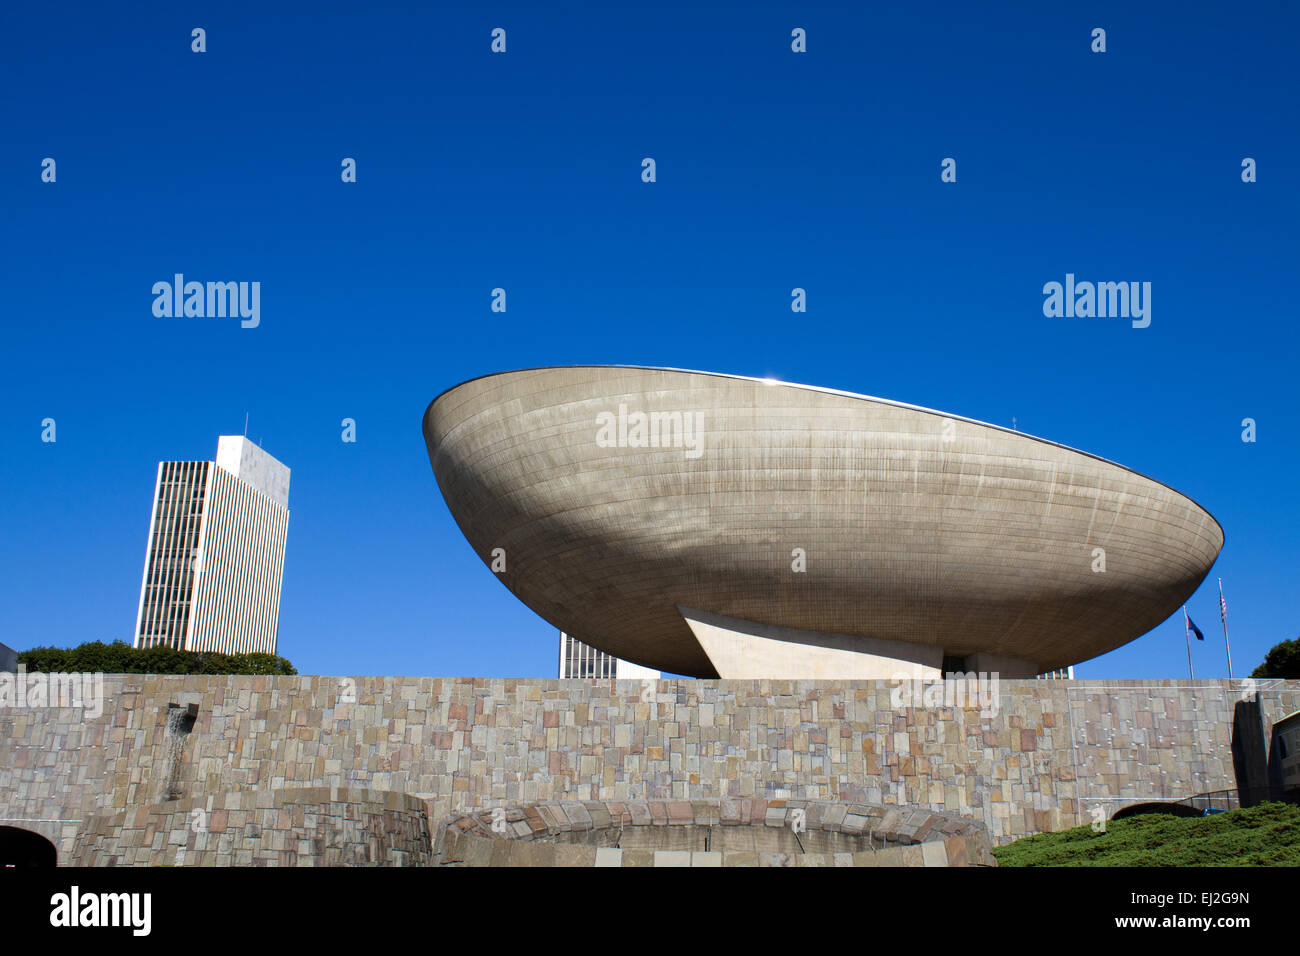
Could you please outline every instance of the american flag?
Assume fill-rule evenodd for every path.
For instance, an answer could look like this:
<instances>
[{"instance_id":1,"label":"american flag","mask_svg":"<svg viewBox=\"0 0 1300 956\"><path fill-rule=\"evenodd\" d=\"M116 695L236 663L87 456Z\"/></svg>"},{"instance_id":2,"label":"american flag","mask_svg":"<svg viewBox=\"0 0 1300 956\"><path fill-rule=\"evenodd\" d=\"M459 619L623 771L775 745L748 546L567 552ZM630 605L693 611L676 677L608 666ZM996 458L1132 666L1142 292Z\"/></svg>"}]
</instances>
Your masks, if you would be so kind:
<instances>
[{"instance_id":1,"label":"american flag","mask_svg":"<svg viewBox=\"0 0 1300 956\"><path fill-rule=\"evenodd\" d=\"M1221 592L1220 597L1220 602L1221 622L1226 623L1226 615L1227 613L1226 602Z\"/></svg>"}]
</instances>

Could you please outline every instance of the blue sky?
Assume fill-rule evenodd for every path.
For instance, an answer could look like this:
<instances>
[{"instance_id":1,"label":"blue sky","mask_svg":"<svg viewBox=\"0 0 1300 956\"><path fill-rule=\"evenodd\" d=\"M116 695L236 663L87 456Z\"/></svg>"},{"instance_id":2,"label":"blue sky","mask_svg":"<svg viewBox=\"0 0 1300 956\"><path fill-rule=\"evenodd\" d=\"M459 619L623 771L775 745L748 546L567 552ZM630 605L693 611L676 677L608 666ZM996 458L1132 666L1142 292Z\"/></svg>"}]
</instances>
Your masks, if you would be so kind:
<instances>
[{"instance_id":1,"label":"blue sky","mask_svg":"<svg viewBox=\"0 0 1300 956\"><path fill-rule=\"evenodd\" d=\"M13 5L0 12L0 59L7 96L0 164L5 344L0 375L0 499L6 502L0 557L0 641L21 648L132 636L157 460L212 458L218 434L247 433L294 470L278 649L305 673L553 676L556 632L510 595L472 553L437 493L419 426L433 396L466 378L517 367L596 363L659 365L763 376L860 392L1008 425L1117 461L1176 487L1210 509L1227 531L1223 555L1189 607L1208 640L1193 649L1198 676L1226 676L1214 578L1224 577L1238 676L1297 633L1297 259L1296 6L1275 0L1258 4L1059 5L796 5L459 6L315 4L282 14L254 4ZM192 279L261 281L261 322L153 317L151 286L179 272ZM1152 323L1043 317L1043 283L1078 278L1152 282ZM1076 670L1083 677L1186 677L1181 613L1138 641ZM807 289L808 314L790 313L791 288ZM508 312L489 312L492 288L507 289ZM489 52L492 28L507 29L507 53ZM790 52L792 28L807 29L808 53ZM940 183L942 158L957 159L957 183ZM358 443L340 442L342 418L357 420ZM1090 52L1092 28L1107 29L1107 53ZM357 183L340 182L342 158L357 159ZM207 53L191 53L191 28L207 30ZM1241 182L1242 158L1258 161L1258 183ZM657 160L657 183L641 182L642 158ZM57 160L57 182L41 183L42 158ZM57 420L57 443L40 441L45 417ZM1244 417L1257 420L1258 442L1241 441Z\"/></svg>"}]
</instances>

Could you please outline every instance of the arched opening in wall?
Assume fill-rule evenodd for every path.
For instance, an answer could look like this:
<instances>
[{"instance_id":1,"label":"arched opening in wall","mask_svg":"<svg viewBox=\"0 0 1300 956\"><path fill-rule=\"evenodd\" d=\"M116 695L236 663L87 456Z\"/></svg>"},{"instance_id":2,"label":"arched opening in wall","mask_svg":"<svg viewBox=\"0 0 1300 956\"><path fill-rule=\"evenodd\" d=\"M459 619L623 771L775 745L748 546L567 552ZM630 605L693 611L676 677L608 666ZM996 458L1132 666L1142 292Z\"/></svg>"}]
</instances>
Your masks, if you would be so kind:
<instances>
[{"instance_id":1,"label":"arched opening in wall","mask_svg":"<svg viewBox=\"0 0 1300 956\"><path fill-rule=\"evenodd\" d=\"M9 868L55 867L57 863L57 850L53 843L39 833L15 827L0 826L0 867Z\"/></svg>"},{"instance_id":2,"label":"arched opening in wall","mask_svg":"<svg viewBox=\"0 0 1300 956\"><path fill-rule=\"evenodd\" d=\"M1185 803L1170 801L1155 801L1129 805L1117 810L1109 819L1116 820L1121 820L1129 817L1148 814L1164 814L1179 817L1199 817L1204 815L1204 810L1195 808Z\"/></svg>"}]
</instances>

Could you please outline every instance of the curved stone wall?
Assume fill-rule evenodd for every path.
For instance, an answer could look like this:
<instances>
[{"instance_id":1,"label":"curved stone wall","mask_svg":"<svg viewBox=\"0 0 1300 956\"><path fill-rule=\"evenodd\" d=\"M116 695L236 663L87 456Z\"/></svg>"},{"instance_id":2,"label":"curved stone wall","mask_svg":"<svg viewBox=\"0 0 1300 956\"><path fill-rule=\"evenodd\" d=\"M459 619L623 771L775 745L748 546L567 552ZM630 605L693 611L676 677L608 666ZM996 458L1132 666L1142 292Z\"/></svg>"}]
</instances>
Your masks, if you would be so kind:
<instances>
[{"instance_id":1,"label":"curved stone wall","mask_svg":"<svg viewBox=\"0 0 1300 956\"><path fill-rule=\"evenodd\" d=\"M975 821L924 809L815 801L741 799L737 800L560 802L448 815L439 825L435 841L434 861L439 865L498 866L938 866L995 865L987 830Z\"/></svg>"},{"instance_id":2,"label":"curved stone wall","mask_svg":"<svg viewBox=\"0 0 1300 956\"><path fill-rule=\"evenodd\" d=\"M77 835L70 863L80 866L182 865L215 866L416 866L429 865L431 844L425 800L404 794L355 788L323 788L263 789L176 800L117 813L92 816Z\"/></svg>"}]
</instances>

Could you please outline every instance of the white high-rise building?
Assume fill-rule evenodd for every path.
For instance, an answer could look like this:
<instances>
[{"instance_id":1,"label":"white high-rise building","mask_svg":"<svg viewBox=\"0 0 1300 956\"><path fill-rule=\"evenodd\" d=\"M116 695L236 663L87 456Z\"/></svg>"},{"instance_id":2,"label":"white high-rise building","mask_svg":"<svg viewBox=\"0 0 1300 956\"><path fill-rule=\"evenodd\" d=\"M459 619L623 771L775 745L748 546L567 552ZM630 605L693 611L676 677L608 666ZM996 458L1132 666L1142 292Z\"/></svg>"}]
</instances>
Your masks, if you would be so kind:
<instances>
[{"instance_id":1,"label":"white high-rise building","mask_svg":"<svg viewBox=\"0 0 1300 956\"><path fill-rule=\"evenodd\" d=\"M657 679L661 676L660 672L623 660L584 643L561 632L560 639L559 675L560 679L584 678Z\"/></svg>"},{"instance_id":2,"label":"white high-rise building","mask_svg":"<svg viewBox=\"0 0 1300 956\"><path fill-rule=\"evenodd\" d=\"M182 650L233 653L276 653L278 613L288 518L289 469L244 436L220 436L216 461L159 462L134 643L135 648L170 646Z\"/></svg>"}]
</instances>

